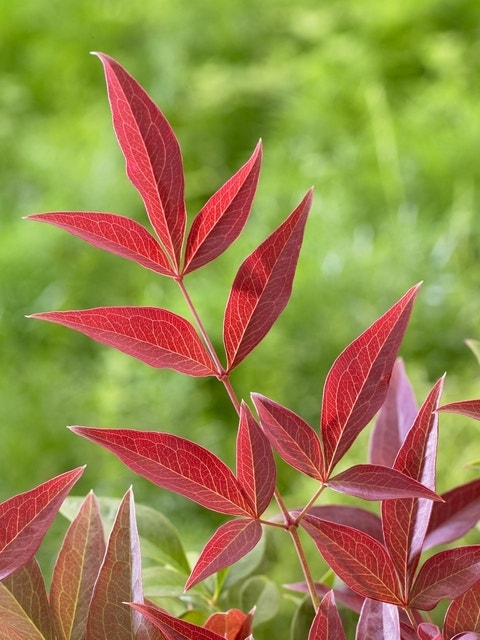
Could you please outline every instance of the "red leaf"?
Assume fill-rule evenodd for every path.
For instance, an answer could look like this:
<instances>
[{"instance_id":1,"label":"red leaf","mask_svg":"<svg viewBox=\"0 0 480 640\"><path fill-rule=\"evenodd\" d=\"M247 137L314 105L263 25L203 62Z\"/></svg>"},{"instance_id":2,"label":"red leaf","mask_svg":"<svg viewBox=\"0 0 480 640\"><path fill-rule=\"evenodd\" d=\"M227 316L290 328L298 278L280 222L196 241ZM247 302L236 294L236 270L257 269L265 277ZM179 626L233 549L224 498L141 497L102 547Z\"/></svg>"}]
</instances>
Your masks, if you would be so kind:
<instances>
[{"instance_id":1,"label":"red leaf","mask_svg":"<svg viewBox=\"0 0 480 640\"><path fill-rule=\"evenodd\" d=\"M400 628L398 608L391 604L384 603L369 599L365 599L357 625L355 640L400 640Z\"/></svg>"},{"instance_id":2,"label":"red leaf","mask_svg":"<svg viewBox=\"0 0 480 640\"><path fill-rule=\"evenodd\" d=\"M472 545L443 551L428 559L422 567L412 587L408 605L413 608L424 610L432 610L441 599L456 599L480 579L480 545Z\"/></svg>"},{"instance_id":3,"label":"red leaf","mask_svg":"<svg viewBox=\"0 0 480 640\"><path fill-rule=\"evenodd\" d=\"M8 640L45 640L45 637L35 625L23 608L8 589L0 582L0 638Z\"/></svg>"},{"instance_id":4,"label":"red leaf","mask_svg":"<svg viewBox=\"0 0 480 640\"><path fill-rule=\"evenodd\" d=\"M158 608L148 604L130 603L130 606L139 612L165 634L167 640L224 640L220 635L210 630L177 618Z\"/></svg>"},{"instance_id":5,"label":"red leaf","mask_svg":"<svg viewBox=\"0 0 480 640\"><path fill-rule=\"evenodd\" d=\"M126 160L127 175L142 197L151 223L174 267L178 269L186 222L186 213L184 199L184 179L182 159L179 144L166 118L139 84L115 60L101 53L97 53L104 67L115 132Z\"/></svg>"},{"instance_id":6,"label":"red leaf","mask_svg":"<svg viewBox=\"0 0 480 640\"><path fill-rule=\"evenodd\" d=\"M352 467L330 479L325 485L336 491L368 500L380 500L418 497L441 501L441 499L436 493L404 473L386 466L367 464L361 464Z\"/></svg>"},{"instance_id":7,"label":"red leaf","mask_svg":"<svg viewBox=\"0 0 480 640\"><path fill-rule=\"evenodd\" d=\"M127 217L109 213L61 211L27 216L27 219L48 223L66 230L72 234L81 238L92 245L136 262L146 268L161 274L169 276L175 275L157 240L139 223Z\"/></svg>"},{"instance_id":8,"label":"red leaf","mask_svg":"<svg viewBox=\"0 0 480 640\"><path fill-rule=\"evenodd\" d=\"M153 367L160 368L168 368L193 376L204 376L217 375L211 359L192 325L185 319L167 310L153 307L105 307L77 311L49 312L34 314L29 317L45 320L74 329L103 344L111 346Z\"/></svg>"},{"instance_id":9,"label":"red leaf","mask_svg":"<svg viewBox=\"0 0 480 640\"><path fill-rule=\"evenodd\" d=\"M381 600L387 603L402 605L402 600L400 588L394 566L384 546L370 536L355 528L323 520L307 514L301 521L301 525L311 536L325 560L345 583L352 589L364 597Z\"/></svg>"},{"instance_id":10,"label":"red leaf","mask_svg":"<svg viewBox=\"0 0 480 640\"><path fill-rule=\"evenodd\" d=\"M417 632L419 640L444 640L444 637L440 629L435 625L431 623L421 623L417 628Z\"/></svg>"},{"instance_id":11,"label":"red leaf","mask_svg":"<svg viewBox=\"0 0 480 640\"><path fill-rule=\"evenodd\" d=\"M424 551L436 545L448 543L461 537L476 525L480 518L480 479L476 479L470 482L452 489L441 496L445 502L434 503L423 547Z\"/></svg>"},{"instance_id":12,"label":"red leaf","mask_svg":"<svg viewBox=\"0 0 480 640\"><path fill-rule=\"evenodd\" d=\"M240 234L250 213L258 181L262 154L261 142L259 142L251 157L208 201L195 218L188 236L186 248L184 274L191 272L216 258L228 248Z\"/></svg>"},{"instance_id":13,"label":"red leaf","mask_svg":"<svg viewBox=\"0 0 480 640\"><path fill-rule=\"evenodd\" d=\"M403 362L399 357L394 365L387 393L370 438L370 463L392 467L396 457L408 431L416 418L418 411L414 393L405 371Z\"/></svg>"},{"instance_id":14,"label":"red leaf","mask_svg":"<svg viewBox=\"0 0 480 640\"><path fill-rule=\"evenodd\" d=\"M212 631L216 633L227 640L246 640L252 634L252 623L253 613L246 614L237 609L231 609L226 612L217 612L212 614L205 623L204 628Z\"/></svg>"},{"instance_id":15,"label":"red leaf","mask_svg":"<svg viewBox=\"0 0 480 640\"><path fill-rule=\"evenodd\" d=\"M106 547L103 526L97 500L91 492L83 503L77 515L71 524L66 534L55 564L50 592L50 600L57 631L57 635L60 640L69 640L73 638L85 638L87 619L90 602L96 580L103 561Z\"/></svg>"},{"instance_id":16,"label":"red leaf","mask_svg":"<svg viewBox=\"0 0 480 640\"><path fill-rule=\"evenodd\" d=\"M260 516L270 504L276 485L276 471L274 457L268 440L253 417L250 410L246 404L242 401L240 411L240 418L237 442L237 478L244 491L254 506L256 518Z\"/></svg>"},{"instance_id":17,"label":"red leaf","mask_svg":"<svg viewBox=\"0 0 480 640\"><path fill-rule=\"evenodd\" d=\"M480 581L477 581L466 591L452 602L447 610L444 622L444 628L445 636L449 638L464 631L476 632L480 633Z\"/></svg>"},{"instance_id":18,"label":"red leaf","mask_svg":"<svg viewBox=\"0 0 480 640\"><path fill-rule=\"evenodd\" d=\"M420 558L432 507L432 501L423 499L402 499L382 502L382 519L384 530L385 544L397 569L405 593L407 594ZM438 436L438 416L435 411L443 388L443 377L433 387L422 406L412 427L409 431L394 463L394 469L400 471L433 490L435 489L436 459Z\"/></svg>"},{"instance_id":19,"label":"red leaf","mask_svg":"<svg viewBox=\"0 0 480 640\"><path fill-rule=\"evenodd\" d=\"M335 597L332 589L324 597L321 602L314 619L308 635L308 640L346 640L345 634L335 601Z\"/></svg>"},{"instance_id":20,"label":"red leaf","mask_svg":"<svg viewBox=\"0 0 480 640\"><path fill-rule=\"evenodd\" d=\"M241 518L230 521L220 526L205 546L184 588L189 589L209 576L218 571L237 562L254 548L261 538L262 528L258 520Z\"/></svg>"},{"instance_id":21,"label":"red leaf","mask_svg":"<svg viewBox=\"0 0 480 640\"><path fill-rule=\"evenodd\" d=\"M229 371L236 367L255 347L263 339L287 304L290 296L307 216L312 200L312 191L310 190L299 205L289 216L241 265L235 278L226 307L224 319L224 339Z\"/></svg>"},{"instance_id":22,"label":"red leaf","mask_svg":"<svg viewBox=\"0 0 480 640\"><path fill-rule=\"evenodd\" d=\"M446 412L455 413L467 416L480 421L480 400L476 399L475 400L471 400L456 402L449 403L438 408L437 411L442 412Z\"/></svg>"},{"instance_id":23,"label":"red leaf","mask_svg":"<svg viewBox=\"0 0 480 640\"><path fill-rule=\"evenodd\" d=\"M383 544L383 532L380 518L374 513L363 508L346 505L317 505L309 508L308 513L313 516L340 524L359 529Z\"/></svg>"},{"instance_id":24,"label":"red leaf","mask_svg":"<svg viewBox=\"0 0 480 640\"><path fill-rule=\"evenodd\" d=\"M117 455L130 469L157 485L184 496L209 509L229 515L255 517L255 511L232 471L215 455L201 446L186 439L167 433L138 431L125 429L103 429L75 426L70 427L72 431L104 447Z\"/></svg>"},{"instance_id":25,"label":"red leaf","mask_svg":"<svg viewBox=\"0 0 480 640\"><path fill-rule=\"evenodd\" d=\"M259 394L253 393L252 398L259 416L261 426L272 445L283 459L291 466L301 472L320 481L324 479L324 469L323 454L319 438L310 425L294 412L271 400Z\"/></svg>"},{"instance_id":26,"label":"red leaf","mask_svg":"<svg viewBox=\"0 0 480 640\"><path fill-rule=\"evenodd\" d=\"M413 303L419 289L419 285L413 287L390 309L344 350L337 359L328 373L323 393L321 425L321 430L326 463L331 470L344 455L360 432L370 421L382 405L386 395L391 374L400 344L407 326Z\"/></svg>"},{"instance_id":27,"label":"red leaf","mask_svg":"<svg viewBox=\"0 0 480 640\"><path fill-rule=\"evenodd\" d=\"M29 491L15 496L0 504L0 581L21 567L33 557L56 515L64 499L72 487L82 474L85 467L80 467L55 477Z\"/></svg>"}]
</instances>

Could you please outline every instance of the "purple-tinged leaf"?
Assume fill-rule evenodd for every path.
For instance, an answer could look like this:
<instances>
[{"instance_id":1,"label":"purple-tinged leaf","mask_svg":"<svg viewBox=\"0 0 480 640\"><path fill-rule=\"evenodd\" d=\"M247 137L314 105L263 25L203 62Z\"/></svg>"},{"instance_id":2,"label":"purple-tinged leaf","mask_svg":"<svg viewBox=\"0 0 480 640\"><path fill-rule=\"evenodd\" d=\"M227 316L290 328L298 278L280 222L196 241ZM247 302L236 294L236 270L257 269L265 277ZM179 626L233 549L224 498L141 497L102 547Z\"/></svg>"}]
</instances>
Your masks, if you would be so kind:
<instances>
[{"instance_id":1,"label":"purple-tinged leaf","mask_svg":"<svg viewBox=\"0 0 480 640\"><path fill-rule=\"evenodd\" d=\"M466 631L476 632L480 634L480 581L477 581L466 591L460 596L453 600L446 613L444 623L444 630L445 634L448 638Z\"/></svg>"},{"instance_id":2,"label":"purple-tinged leaf","mask_svg":"<svg viewBox=\"0 0 480 640\"><path fill-rule=\"evenodd\" d=\"M419 640L444 640L443 634L439 628L435 625L431 623L427 623L423 622L417 628L417 633Z\"/></svg>"},{"instance_id":3,"label":"purple-tinged leaf","mask_svg":"<svg viewBox=\"0 0 480 640\"><path fill-rule=\"evenodd\" d=\"M23 608L8 589L0 581L0 638L11 640L45 640L45 636L41 632L35 625Z\"/></svg>"},{"instance_id":4,"label":"purple-tinged leaf","mask_svg":"<svg viewBox=\"0 0 480 640\"><path fill-rule=\"evenodd\" d=\"M370 464L361 464L352 467L331 478L325 484L333 490L367 500L381 500L405 498L424 498L430 500L442 500L436 493L404 473L390 467Z\"/></svg>"},{"instance_id":5,"label":"purple-tinged leaf","mask_svg":"<svg viewBox=\"0 0 480 640\"><path fill-rule=\"evenodd\" d=\"M400 640L400 626L398 608L391 604L384 603L370 599L366 599L363 605L358 622L355 639L358 640Z\"/></svg>"},{"instance_id":6,"label":"purple-tinged leaf","mask_svg":"<svg viewBox=\"0 0 480 640\"><path fill-rule=\"evenodd\" d=\"M66 534L55 564L50 592L50 599L58 640L79 640L85 637L89 607L93 591L104 557L106 547L103 527L98 503L94 495L90 493L83 503L77 515L71 524Z\"/></svg>"},{"instance_id":7,"label":"purple-tinged leaf","mask_svg":"<svg viewBox=\"0 0 480 640\"><path fill-rule=\"evenodd\" d=\"M398 350L408 323L413 304L420 285L415 285L401 299L344 350L336 360L328 373L323 392L321 423L321 429L326 465L330 471L348 450L358 435L374 416L383 404Z\"/></svg>"},{"instance_id":8,"label":"purple-tinged leaf","mask_svg":"<svg viewBox=\"0 0 480 640\"><path fill-rule=\"evenodd\" d=\"M80 467L55 477L29 491L15 496L0 504L0 581L21 567L33 557L56 515L64 499L83 472L84 467Z\"/></svg>"},{"instance_id":9,"label":"purple-tinged leaf","mask_svg":"<svg viewBox=\"0 0 480 640\"><path fill-rule=\"evenodd\" d=\"M74 211L60 211L27 216L27 219L51 224L66 230L72 234L81 238L95 247L102 249L136 262L146 268L163 275L170 276L175 275L158 242L150 232L133 219L110 213Z\"/></svg>"},{"instance_id":10,"label":"purple-tinged leaf","mask_svg":"<svg viewBox=\"0 0 480 640\"><path fill-rule=\"evenodd\" d=\"M237 478L244 491L254 506L256 516L260 517L270 503L275 490L276 482L276 470L274 458L268 439L260 428L247 405L241 402L239 428L237 439Z\"/></svg>"},{"instance_id":11,"label":"purple-tinged leaf","mask_svg":"<svg viewBox=\"0 0 480 640\"><path fill-rule=\"evenodd\" d=\"M370 438L369 457L371 463L392 467L396 457L408 431L416 418L418 411L414 393L405 371L403 361L397 357L392 373L387 393Z\"/></svg>"},{"instance_id":12,"label":"purple-tinged leaf","mask_svg":"<svg viewBox=\"0 0 480 640\"><path fill-rule=\"evenodd\" d=\"M308 640L346 640L345 634L335 601L334 593L331 589L323 598L317 611L308 635Z\"/></svg>"},{"instance_id":13,"label":"purple-tinged leaf","mask_svg":"<svg viewBox=\"0 0 480 640\"><path fill-rule=\"evenodd\" d=\"M189 589L209 576L218 571L237 562L254 548L261 538L262 528L258 520L240 518L228 522L220 526L205 546L184 588Z\"/></svg>"},{"instance_id":14,"label":"purple-tinged leaf","mask_svg":"<svg viewBox=\"0 0 480 640\"><path fill-rule=\"evenodd\" d=\"M374 538L383 545L383 532L381 520L376 514L360 507L345 505L317 505L309 508L308 513L313 516L340 524L359 529L364 533Z\"/></svg>"},{"instance_id":15,"label":"purple-tinged leaf","mask_svg":"<svg viewBox=\"0 0 480 640\"><path fill-rule=\"evenodd\" d=\"M423 610L432 610L441 599L454 599L460 596L476 582L480 579L480 545L472 545L442 551L428 559L421 568L410 592L408 605L413 608Z\"/></svg>"},{"instance_id":16,"label":"purple-tinged leaf","mask_svg":"<svg viewBox=\"0 0 480 640\"><path fill-rule=\"evenodd\" d=\"M216 612L211 615L204 624L204 628L213 631L227 640L248 640L248 638L253 638L252 633L253 611L247 614L238 609L231 609L225 612Z\"/></svg>"},{"instance_id":17,"label":"purple-tinged leaf","mask_svg":"<svg viewBox=\"0 0 480 640\"><path fill-rule=\"evenodd\" d=\"M449 403L438 408L437 411L442 412L457 413L472 418L476 420L480 420L480 399L475 399L473 400L469 400Z\"/></svg>"},{"instance_id":18,"label":"purple-tinged leaf","mask_svg":"<svg viewBox=\"0 0 480 640\"><path fill-rule=\"evenodd\" d=\"M458 634L451 638L451 640L480 640L480 633L470 632L464 632L466 633L462 633Z\"/></svg>"},{"instance_id":19,"label":"purple-tinged leaf","mask_svg":"<svg viewBox=\"0 0 480 640\"><path fill-rule=\"evenodd\" d=\"M307 217L312 201L311 189L298 206L278 228L244 260L237 273L226 306L224 318L224 343L227 356L227 370L231 371L246 357L265 336L287 304L291 294L292 286Z\"/></svg>"},{"instance_id":20,"label":"purple-tinged leaf","mask_svg":"<svg viewBox=\"0 0 480 640\"><path fill-rule=\"evenodd\" d=\"M384 530L385 544L396 567L405 593L409 592L410 586L420 558L432 507L432 500L416 499L387 500L382 503L382 521ZM407 435L394 463L394 469L400 471L421 483L433 491L435 488L436 460L438 437L438 417L436 411L443 386L443 377L433 387L423 404L413 425Z\"/></svg>"},{"instance_id":21,"label":"purple-tinged leaf","mask_svg":"<svg viewBox=\"0 0 480 640\"><path fill-rule=\"evenodd\" d=\"M463 536L475 526L480 519L480 479L476 479L453 489L441 495L444 502L434 503L426 535L422 549L426 550L436 545L449 543Z\"/></svg>"},{"instance_id":22,"label":"purple-tinged leaf","mask_svg":"<svg viewBox=\"0 0 480 640\"><path fill-rule=\"evenodd\" d=\"M4 586L8 589L24 611L27 617L41 633L44 638L54 638L54 629L51 611L44 580L40 567L34 556L26 564L2 581ZM0 637L11 637L2 635L0 630Z\"/></svg>"},{"instance_id":23,"label":"purple-tinged leaf","mask_svg":"<svg viewBox=\"0 0 480 640\"><path fill-rule=\"evenodd\" d=\"M335 597L335 601L359 614L365 598L359 595L348 587L344 586L337 587L332 589L332 587L323 583L314 582L316 593L323 598L328 592L333 591ZM282 585L286 588L290 590L305 594L309 594L309 588L305 581L298 583L293 583Z\"/></svg>"},{"instance_id":24,"label":"purple-tinged leaf","mask_svg":"<svg viewBox=\"0 0 480 640\"><path fill-rule=\"evenodd\" d=\"M224 640L220 635L212 631L175 617L163 610L150 604L130 603L132 608L139 612L162 632L168 640Z\"/></svg>"},{"instance_id":25,"label":"purple-tinged leaf","mask_svg":"<svg viewBox=\"0 0 480 640\"><path fill-rule=\"evenodd\" d=\"M174 267L178 270L186 223L186 212L184 200L184 179L182 158L178 141L166 118L140 85L120 64L105 54L97 53L104 67L108 93L112 114L114 128L125 158L127 175L142 197L151 223Z\"/></svg>"},{"instance_id":26,"label":"purple-tinged leaf","mask_svg":"<svg viewBox=\"0 0 480 640\"><path fill-rule=\"evenodd\" d=\"M172 369L191 376L207 376L216 375L215 367L193 326L184 318L167 310L153 307L105 307L74 311L48 312L34 314L29 317L48 321L74 329L103 344L111 346L153 367Z\"/></svg>"},{"instance_id":27,"label":"purple-tinged leaf","mask_svg":"<svg viewBox=\"0 0 480 640\"><path fill-rule=\"evenodd\" d=\"M181 437L166 433L140 431L125 429L104 429L75 426L69 428L74 432L110 450L132 470L159 486L184 496L208 509L229 515L255 517L255 510L230 468L211 452L197 444Z\"/></svg>"},{"instance_id":28,"label":"purple-tinged leaf","mask_svg":"<svg viewBox=\"0 0 480 640\"><path fill-rule=\"evenodd\" d=\"M311 426L295 413L289 409L257 393L253 393L251 397L259 416L261 426L272 445L278 453L290 466L303 473L322 482L324 475L324 469L323 454L319 438Z\"/></svg>"},{"instance_id":29,"label":"purple-tinged leaf","mask_svg":"<svg viewBox=\"0 0 480 640\"><path fill-rule=\"evenodd\" d=\"M345 583L349 587L366 598L370 598L397 605L402 605L402 597L398 580L394 566L384 546L358 529L320 519L307 514L301 521L301 526L309 533L325 560Z\"/></svg>"},{"instance_id":30,"label":"purple-tinged leaf","mask_svg":"<svg viewBox=\"0 0 480 640\"><path fill-rule=\"evenodd\" d=\"M185 255L185 263L183 274L189 273L216 258L228 248L240 234L250 213L258 181L262 154L261 142L259 142L250 159L210 198L194 220L188 236Z\"/></svg>"}]
</instances>

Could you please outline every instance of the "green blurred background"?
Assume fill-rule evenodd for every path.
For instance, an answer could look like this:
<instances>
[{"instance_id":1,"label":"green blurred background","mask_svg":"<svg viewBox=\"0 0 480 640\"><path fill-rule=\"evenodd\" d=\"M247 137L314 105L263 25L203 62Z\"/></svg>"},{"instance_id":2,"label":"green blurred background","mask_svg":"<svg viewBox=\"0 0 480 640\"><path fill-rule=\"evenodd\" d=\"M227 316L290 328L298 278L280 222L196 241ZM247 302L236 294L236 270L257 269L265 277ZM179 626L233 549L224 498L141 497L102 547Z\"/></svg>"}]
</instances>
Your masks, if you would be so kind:
<instances>
[{"instance_id":1,"label":"green blurred background","mask_svg":"<svg viewBox=\"0 0 480 640\"><path fill-rule=\"evenodd\" d=\"M200 548L212 526L194 507L140 481L107 453L66 431L66 424L170 430L201 442L232 464L236 422L222 387L214 380L192 380L169 371L157 371L63 328L26 319L24 315L38 311L123 304L156 305L187 312L173 284L131 263L92 248L59 230L20 219L31 212L66 209L113 211L146 221L141 201L124 174L124 162L113 133L101 65L88 51L99 50L117 58L143 85L169 118L183 147L188 208L191 215L248 158L260 136L264 143L264 160L256 202L245 234L219 261L189 278L191 293L217 345L221 345L221 319L230 284L242 259L285 217L311 185L315 185L315 201L308 226L291 303L269 335L234 375L234 384L243 398L253 389L288 405L316 425L324 377L337 354L417 281L425 281L401 352L421 400L433 382L447 370L445 400L480 396L479 367L462 340L480 337L479 145L480 141L480 4L475 0L312 1L259 0L144 0L140 3L121 0L26 1L0 3L0 348L0 500L80 464L89 464L75 492L121 495L133 481L138 499L164 509L180 527L194 515L199 529L187 528L192 542ZM468 419L442 417L439 490L475 477L462 465L480 456L479 426ZM293 502L312 489L282 468L281 487ZM364 460L367 433L352 452L350 461Z\"/></svg>"}]
</instances>

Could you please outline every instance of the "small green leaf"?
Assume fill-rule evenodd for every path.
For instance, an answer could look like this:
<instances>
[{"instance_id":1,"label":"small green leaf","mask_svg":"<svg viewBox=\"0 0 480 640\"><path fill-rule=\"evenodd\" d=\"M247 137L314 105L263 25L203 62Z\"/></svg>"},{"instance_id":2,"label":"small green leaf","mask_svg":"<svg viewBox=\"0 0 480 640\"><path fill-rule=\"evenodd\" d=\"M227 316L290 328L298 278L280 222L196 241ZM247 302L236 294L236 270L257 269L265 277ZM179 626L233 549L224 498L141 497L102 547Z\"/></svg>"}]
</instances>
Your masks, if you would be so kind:
<instances>
[{"instance_id":1,"label":"small green leaf","mask_svg":"<svg viewBox=\"0 0 480 640\"><path fill-rule=\"evenodd\" d=\"M163 567L153 566L144 569L142 574L143 578L143 585L145 596L149 598L181 598L184 594L184 589L185 579L183 575L176 571Z\"/></svg>"},{"instance_id":2,"label":"small green leaf","mask_svg":"<svg viewBox=\"0 0 480 640\"><path fill-rule=\"evenodd\" d=\"M240 592L240 601L241 605L239 608L244 611L251 611L255 606L255 624L259 624L275 617L280 604L280 594L277 585L265 576L253 576L244 583Z\"/></svg>"},{"instance_id":3,"label":"small green leaf","mask_svg":"<svg viewBox=\"0 0 480 640\"><path fill-rule=\"evenodd\" d=\"M312 604L310 597L306 596L301 602L294 614L292 621L290 636L290 640L304 640L308 637L310 628L315 614L315 610Z\"/></svg>"},{"instance_id":4,"label":"small green leaf","mask_svg":"<svg viewBox=\"0 0 480 640\"><path fill-rule=\"evenodd\" d=\"M479 364L480 364L480 340L472 339L466 339L465 342L472 352L476 358Z\"/></svg>"}]
</instances>

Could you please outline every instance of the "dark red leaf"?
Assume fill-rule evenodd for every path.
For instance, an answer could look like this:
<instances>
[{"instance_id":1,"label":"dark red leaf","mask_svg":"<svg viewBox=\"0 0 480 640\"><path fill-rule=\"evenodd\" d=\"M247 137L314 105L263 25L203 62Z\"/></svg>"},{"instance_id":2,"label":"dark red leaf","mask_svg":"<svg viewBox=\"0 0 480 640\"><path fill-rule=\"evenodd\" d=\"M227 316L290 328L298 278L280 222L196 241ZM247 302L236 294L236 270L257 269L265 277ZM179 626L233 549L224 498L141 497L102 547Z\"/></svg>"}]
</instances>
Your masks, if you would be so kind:
<instances>
[{"instance_id":1,"label":"dark red leaf","mask_svg":"<svg viewBox=\"0 0 480 640\"><path fill-rule=\"evenodd\" d=\"M480 421L480 402L479 398L474 400L469 400L449 403L438 408L437 411L442 412L446 412L455 413L467 416Z\"/></svg>"},{"instance_id":2,"label":"dark red leaf","mask_svg":"<svg viewBox=\"0 0 480 640\"><path fill-rule=\"evenodd\" d=\"M88 613L92 594L97 577L104 558L106 548L103 527L98 503L94 495L90 493L83 503L77 515L69 527L64 539L54 567L50 592L50 600L58 638L62 640L85 637Z\"/></svg>"},{"instance_id":3,"label":"dark red leaf","mask_svg":"<svg viewBox=\"0 0 480 640\"><path fill-rule=\"evenodd\" d=\"M301 525L311 536L325 560L345 583L352 589L364 597L381 600L387 603L402 605L402 599L400 587L394 566L384 546L358 529L320 519L308 514L301 520Z\"/></svg>"},{"instance_id":4,"label":"dark red leaf","mask_svg":"<svg viewBox=\"0 0 480 640\"><path fill-rule=\"evenodd\" d=\"M269 505L275 490L276 482L276 467L269 441L258 425L247 405L242 401L240 411L240 418L237 442L237 478L247 496L255 507L255 513L258 518Z\"/></svg>"},{"instance_id":5,"label":"dark red leaf","mask_svg":"<svg viewBox=\"0 0 480 640\"><path fill-rule=\"evenodd\" d=\"M378 541L383 544L383 532L380 518L374 513L365 509L358 507L346 505L317 505L309 508L308 513L321 519L331 521L361 530Z\"/></svg>"},{"instance_id":6,"label":"dark red leaf","mask_svg":"<svg viewBox=\"0 0 480 640\"><path fill-rule=\"evenodd\" d=\"M417 628L417 632L419 640L445 640L441 631L436 625L429 623L421 623Z\"/></svg>"},{"instance_id":7,"label":"dark red leaf","mask_svg":"<svg viewBox=\"0 0 480 640\"><path fill-rule=\"evenodd\" d=\"M251 157L208 201L195 218L188 236L185 257L184 274L191 272L216 258L228 248L239 235L244 227L250 213L258 181L262 154L261 142L259 142Z\"/></svg>"},{"instance_id":8,"label":"dark red leaf","mask_svg":"<svg viewBox=\"0 0 480 640\"><path fill-rule=\"evenodd\" d=\"M210 630L180 619L175 617L160 609L150 604L130 603L131 607L138 611L158 628L162 631L168 640L224 640L220 635Z\"/></svg>"},{"instance_id":9,"label":"dark red leaf","mask_svg":"<svg viewBox=\"0 0 480 640\"><path fill-rule=\"evenodd\" d=\"M405 371L403 362L399 357L394 365L387 393L370 438L370 463L384 465L392 467L396 457L408 431L416 418L418 411L414 393Z\"/></svg>"},{"instance_id":10,"label":"dark red leaf","mask_svg":"<svg viewBox=\"0 0 480 640\"><path fill-rule=\"evenodd\" d=\"M444 628L445 636L449 638L464 631L476 632L480 633L480 581L477 581L466 591L452 602L447 610L444 622Z\"/></svg>"},{"instance_id":11,"label":"dark red leaf","mask_svg":"<svg viewBox=\"0 0 480 640\"><path fill-rule=\"evenodd\" d=\"M323 454L319 438L311 426L295 413L289 409L259 394L253 393L251 397L259 416L261 426L272 445L283 459L291 466L297 470L322 482L324 475L324 469Z\"/></svg>"},{"instance_id":12,"label":"dark red leaf","mask_svg":"<svg viewBox=\"0 0 480 640\"><path fill-rule=\"evenodd\" d=\"M480 479L476 479L468 483L457 487L441 495L444 502L434 503L426 535L422 549L428 549L436 545L445 544L462 537L480 521Z\"/></svg>"},{"instance_id":13,"label":"dark red leaf","mask_svg":"<svg viewBox=\"0 0 480 640\"><path fill-rule=\"evenodd\" d=\"M136 262L146 268L161 274L169 276L175 275L157 240L141 225L132 219L118 215L109 213L74 211L61 211L27 216L27 219L51 224L66 230L72 234L81 238L92 245Z\"/></svg>"},{"instance_id":14,"label":"dark red leaf","mask_svg":"<svg viewBox=\"0 0 480 640\"><path fill-rule=\"evenodd\" d=\"M211 359L192 325L182 317L167 310L153 307L105 307L75 311L35 313L29 317L48 321L74 329L101 343L111 346L153 367L160 368L168 368L193 376L207 376L216 375L214 365Z\"/></svg>"},{"instance_id":15,"label":"dark red leaf","mask_svg":"<svg viewBox=\"0 0 480 640\"><path fill-rule=\"evenodd\" d=\"M0 504L0 581L21 567L32 558L53 521L64 499L72 487L82 474L85 467L80 467L58 476L24 493L15 496Z\"/></svg>"},{"instance_id":16,"label":"dark red leaf","mask_svg":"<svg viewBox=\"0 0 480 640\"><path fill-rule=\"evenodd\" d=\"M255 517L255 509L248 499L232 471L216 456L208 450L186 439L167 433L138 431L125 429L104 429L73 426L71 430L115 453L130 469L157 485L184 496L209 509L229 515Z\"/></svg>"},{"instance_id":17,"label":"dark red leaf","mask_svg":"<svg viewBox=\"0 0 480 640\"><path fill-rule=\"evenodd\" d=\"M204 628L213 631L227 640L246 640L252 634L252 627L253 613L246 614L238 609L231 609L226 612L216 612L211 615L204 624Z\"/></svg>"},{"instance_id":18,"label":"dark red leaf","mask_svg":"<svg viewBox=\"0 0 480 640\"><path fill-rule=\"evenodd\" d=\"M189 589L209 576L218 571L237 562L254 548L261 538L262 528L258 520L240 518L228 522L219 527L215 533L205 546L184 588Z\"/></svg>"},{"instance_id":19,"label":"dark red leaf","mask_svg":"<svg viewBox=\"0 0 480 640\"><path fill-rule=\"evenodd\" d=\"M312 191L310 190L299 205L288 217L241 265L235 278L226 306L224 320L224 341L227 357L227 368L230 372L247 356L264 337L285 307L289 299L307 217L312 201Z\"/></svg>"},{"instance_id":20,"label":"dark red leaf","mask_svg":"<svg viewBox=\"0 0 480 640\"><path fill-rule=\"evenodd\" d=\"M382 502L382 521L384 530L385 544L396 567L405 593L407 594L420 558L432 507L432 501L424 499L402 499ZM394 468L420 482L433 491L435 488L436 460L438 437L438 416L436 411L443 386L443 377L433 387L422 406L414 423L407 435L394 463Z\"/></svg>"},{"instance_id":21,"label":"dark red leaf","mask_svg":"<svg viewBox=\"0 0 480 640\"><path fill-rule=\"evenodd\" d=\"M355 640L400 640L400 626L398 608L391 604L384 603L370 599L366 599L363 605L357 625Z\"/></svg>"},{"instance_id":22,"label":"dark red leaf","mask_svg":"<svg viewBox=\"0 0 480 640\"><path fill-rule=\"evenodd\" d=\"M321 431L327 467L330 471L343 456L360 432L370 421L383 404L387 391L392 369L409 319L413 303L419 289L419 285L413 287L390 309L342 352L328 373L323 392L321 424Z\"/></svg>"},{"instance_id":23,"label":"dark red leaf","mask_svg":"<svg viewBox=\"0 0 480 640\"><path fill-rule=\"evenodd\" d=\"M440 501L441 499L436 493L400 471L384 466L369 464L361 464L350 468L332 478L325 484L333 490L367 500L380 500L418 497Z\"/></svg>"},{"instance_id":24,"label":"dark red leaf","mask_svg":"<svg viewBox=\"0 0 480 640\"><path fill-rule=\"evenodd\" d=\"M140 85L136 81L120 64L105 54L97 53L104 67L114 127L119 143L125 156L127 175L142 197L151 223L174 267L178 270L186 222L186 213L184 199L184 179L182 159L179 144L166 118Z\"/></svg>"},{"instance_id":25,"label":"dark red leaf","mask_svg":"<svg viewBox=\"0 0 480 640\"><path fill-rule=\"evenodd\" d=\"M463 547L455 548L440 552L427 560L420 570L411 590L409 600L409 606L416 609L425 610L433 609L441 599L456 599L480 579L480 545L472 545Z\"/></svg>"},{"instance_id":26,"label":"dark red leaf","mask_svg":"<svg viewBox=\"0 0 480 640\"><path fill-rule=\"evenodd\" d=\"M321 602L314 619L308 635L308 640L346 640L345 634L335 601L335 597L332 589L324 597Z\"/></svg>"}]
</instances>

